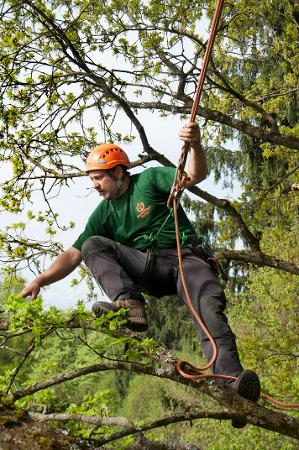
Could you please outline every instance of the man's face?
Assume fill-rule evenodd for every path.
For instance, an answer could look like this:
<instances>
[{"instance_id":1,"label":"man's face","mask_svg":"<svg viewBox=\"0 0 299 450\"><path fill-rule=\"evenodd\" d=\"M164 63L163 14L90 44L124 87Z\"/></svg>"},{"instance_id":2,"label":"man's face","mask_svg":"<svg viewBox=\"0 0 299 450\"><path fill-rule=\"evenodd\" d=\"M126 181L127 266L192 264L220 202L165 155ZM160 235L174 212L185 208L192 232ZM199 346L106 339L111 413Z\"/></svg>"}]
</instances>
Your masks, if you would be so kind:
<instances>
[{"instance_id":1,"label":"man's face","mask_svg":"<svg viewBox=\"0 0 299 450\"><path fill-rule=\"evenodd\" d=\"M89 176L93 183L93 188L105 199L110 200L108 199L113 199L117 197L118 193L117 183L116 180L109 175L105 171L97 170L98 171L93 171L89 172Z\"/></svg>"}]
</instances>

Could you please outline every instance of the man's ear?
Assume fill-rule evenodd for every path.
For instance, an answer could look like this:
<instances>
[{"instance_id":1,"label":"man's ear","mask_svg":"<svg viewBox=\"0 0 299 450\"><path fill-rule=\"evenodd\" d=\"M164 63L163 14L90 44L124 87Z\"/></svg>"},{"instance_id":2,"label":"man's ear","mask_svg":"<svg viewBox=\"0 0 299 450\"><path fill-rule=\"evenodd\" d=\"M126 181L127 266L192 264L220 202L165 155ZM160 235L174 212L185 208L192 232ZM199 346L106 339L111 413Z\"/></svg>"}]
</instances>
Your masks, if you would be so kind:
<instances>
[{"instance_id":1,"label":"man's ear","mask_svg":"<svg viewBox=\"0 0 299 450\"><path fill-rule=\"evenodd\" d=\"M114 174L113 174L116 179L119 180L123 177L124 172L122 167L119 165L117 165L114 170Z\"/></svg>"}]
</instances>

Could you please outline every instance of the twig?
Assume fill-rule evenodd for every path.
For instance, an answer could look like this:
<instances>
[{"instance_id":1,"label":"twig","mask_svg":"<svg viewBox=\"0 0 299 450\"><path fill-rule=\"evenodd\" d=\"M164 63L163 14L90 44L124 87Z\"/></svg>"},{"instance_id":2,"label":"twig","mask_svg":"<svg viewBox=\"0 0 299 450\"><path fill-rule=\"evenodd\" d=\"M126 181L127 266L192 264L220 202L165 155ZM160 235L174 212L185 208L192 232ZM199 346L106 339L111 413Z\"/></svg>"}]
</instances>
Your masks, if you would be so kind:
<instances>
[{"instance_id":1,"label":"twig","mask_svg":"<svg viewBox=\"0 0 299 450\"><path fill-rule=\"evenodd\" d=\"M286 174L282 177L276 182L266 190L263 193L260 198L256 200L256 205L253 205L253 208L256 210L260 207L263 201L267 194L271 191L277 186L284 180L290 176L294 173L299 169L299 163L295 168Z\"/></svg>"},{"instance_id":2,"label":"twig","mask_svg":"<svg viewBox=\"0 0 299 450\"><path fill-rule=\"evenodd\" d=\"M13 371L11 376L7 387L5 391L5 392L7 395L18 373L25 362L26 360L35 348L35 346L34 341L27 350L24 355L20 361L18 365Z\"/></svg>"}]
</instances>

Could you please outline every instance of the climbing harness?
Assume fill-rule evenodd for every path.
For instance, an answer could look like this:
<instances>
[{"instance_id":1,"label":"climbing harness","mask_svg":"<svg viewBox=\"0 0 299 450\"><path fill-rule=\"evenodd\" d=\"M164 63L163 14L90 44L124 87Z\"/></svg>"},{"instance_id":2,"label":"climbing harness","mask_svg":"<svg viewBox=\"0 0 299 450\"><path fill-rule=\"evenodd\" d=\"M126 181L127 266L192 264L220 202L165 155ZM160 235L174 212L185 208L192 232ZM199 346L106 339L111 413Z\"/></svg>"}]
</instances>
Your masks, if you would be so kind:
<instances>
[{"instance_id":1,"label":"climbing harness","mask_svg":"<svg viewBox=\"0 0 299 450\"><path fill-rule=\"evenodd\" d=\"M189 362L184 360L178 360L176 364L176 371L183 377L189 379L204 379L215 378L233 381L238 377L219 374L202 374L213 365L217 358L217 346L213 337L210 333L203 320L197 312L193 305L186 281L182 263L181 238L179 227L178 208L180 198L188 180L188 177L185 168L187 157L190 147L190 143L185 143L182 148L177 168L173 185L167 202L167 206L172 209L174 217L175 229L178 257L178 262L181 279L186 298L187 303L194 317L209 340L211 344L213 352L211 359L204 367L196 367ZM211 26L211 30L202 64L201 70L190 116L190 122L194 122L196 117L197 112L209 61L224 3L224 0L217 0L215 11ZM281 408L290 408L295 409L299 408L299 404L287 404L274 399L265 393L260 393L262 397Z\"/></svg>"},{"instance_id":2,"label":"climbing harness","mask_svg":"<svg viewBox=\"0 0 299 450\"><path fill-rule=\"evenodd\" d=\"M156 233L152 232L149 234L144 234L135 238L134 241L135 242L141 239L143 239L147 242L148 246L149 247L153 248L158 237L160 233L169 219L169 218L173 216L173 208L171 208L169 213Z\"/></svg>"},{"instance_id":3,"label":"climbing harness","mask_svg":"<svg viewBox=\"0 0 299 450\"><path fill-rule=\"evenodd\" d=\"M144 271L138 283L139 287L146 291L146 285L148 280L150 280L154 270L156 257L156 253L154 251L155 246L157 241L158 241L158 237L162 230L165 226L169 219L174 215L172 207L169 213L158 230L149 234L144 234L135 238L134 241L135 242L141 239L143 239L146 243L144 250L147 254L147 259ZM180 235L180 240L181 246L185 246L189 236L188 237L184 231Z\"/></svg>"}]
</instances>

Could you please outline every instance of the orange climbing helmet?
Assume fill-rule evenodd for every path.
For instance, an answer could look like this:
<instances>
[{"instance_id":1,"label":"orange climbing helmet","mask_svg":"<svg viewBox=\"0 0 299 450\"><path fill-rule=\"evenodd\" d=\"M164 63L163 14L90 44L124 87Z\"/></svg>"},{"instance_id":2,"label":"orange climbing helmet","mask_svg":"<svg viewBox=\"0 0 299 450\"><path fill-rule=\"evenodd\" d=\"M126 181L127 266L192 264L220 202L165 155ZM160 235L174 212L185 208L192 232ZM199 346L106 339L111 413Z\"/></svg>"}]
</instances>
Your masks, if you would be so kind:
<instances>
[{"instance_id":1,"label":"orange climbing helmet","mask_svg":"<svg viewBox=\"0 0 299 450\"><path fill-rule=\"evenodd\" d=\"M109 142L108 144L102 144L92 149L87 159L86 163L86 167L85 171L87 172L95 170L105 170L110 169L118 165L122 165L130 169L130 162L128 157L126 153L118 146Z\"/></svg>"}]
</instances>

